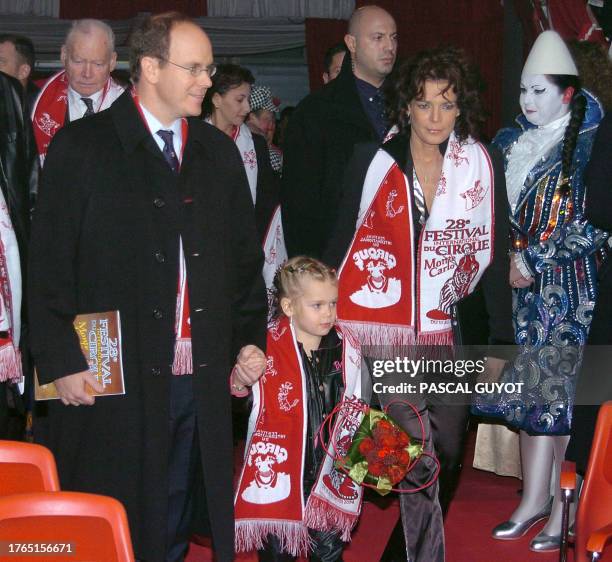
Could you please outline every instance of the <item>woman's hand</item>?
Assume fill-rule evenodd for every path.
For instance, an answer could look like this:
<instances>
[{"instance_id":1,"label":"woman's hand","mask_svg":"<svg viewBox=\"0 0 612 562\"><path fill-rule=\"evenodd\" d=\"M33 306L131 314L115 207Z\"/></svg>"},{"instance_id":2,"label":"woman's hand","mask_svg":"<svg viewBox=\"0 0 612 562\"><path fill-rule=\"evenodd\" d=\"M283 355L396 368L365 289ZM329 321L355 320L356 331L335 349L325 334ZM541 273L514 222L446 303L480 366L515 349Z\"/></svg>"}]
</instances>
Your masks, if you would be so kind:
<instances>
[{"instance_id":1,"label":"woman's hand","mask_svg":"<svg viewBox=\"0 0 612 562\"><path fill-rule=\"evenodd\" d=\"M513 254L510 257L510 265L509 282L512 288L525 288L530 286L534 281L533 277L525 278L518 268L515 262Z\"/></svg>"}]
</instances>

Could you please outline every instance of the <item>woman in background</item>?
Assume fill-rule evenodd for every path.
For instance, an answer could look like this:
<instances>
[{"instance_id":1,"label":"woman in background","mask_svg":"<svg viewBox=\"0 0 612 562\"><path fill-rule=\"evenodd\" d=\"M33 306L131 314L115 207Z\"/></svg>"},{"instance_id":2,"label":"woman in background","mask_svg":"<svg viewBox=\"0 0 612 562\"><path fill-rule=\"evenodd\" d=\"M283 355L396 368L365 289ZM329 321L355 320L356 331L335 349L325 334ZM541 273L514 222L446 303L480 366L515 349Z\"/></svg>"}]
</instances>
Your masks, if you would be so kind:
<instances>
[{"instance_id":1,"label":"woman in background","mask_svg":"<svg viewBox=\"0 0 612 562\"><path fill-rule=\"evenodd\" d=\"M255 209L257 226L262 242L266 234L271 219L279 200L279 182L272 169L266 139L259 135L252 133L245 121L251 110L249 99L254 78L248 69L232 64L220 64L217 69L203 102L203 116L205 120L224 132L234 140L241 154L250 189L252 199Z\"/></svg>"}]
</instances>

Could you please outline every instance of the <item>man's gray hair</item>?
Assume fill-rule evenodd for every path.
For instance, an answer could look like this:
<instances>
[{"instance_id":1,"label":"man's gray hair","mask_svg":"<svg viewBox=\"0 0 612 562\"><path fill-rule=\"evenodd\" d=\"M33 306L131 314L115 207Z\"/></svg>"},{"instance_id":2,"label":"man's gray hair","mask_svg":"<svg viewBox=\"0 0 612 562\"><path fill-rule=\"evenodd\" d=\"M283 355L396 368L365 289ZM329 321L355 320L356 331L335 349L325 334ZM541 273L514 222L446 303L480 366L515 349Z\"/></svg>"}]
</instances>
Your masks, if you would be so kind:
<instances>
[{"instance_id":1,"label":"man's gray hair","mask_svg":"<svg viewBox=\"0 0 612 562\"><path fill-rule=\"evenodd\" d=\"M69 49L76 33L90 34L96 29L106 34L109 47L109 55L115 51L115 36L113 31L109 25L102 21L97 19L80 19L73 22L71 27L66 36L64 44L67 49Z\"/></svg>"}]
</instances>

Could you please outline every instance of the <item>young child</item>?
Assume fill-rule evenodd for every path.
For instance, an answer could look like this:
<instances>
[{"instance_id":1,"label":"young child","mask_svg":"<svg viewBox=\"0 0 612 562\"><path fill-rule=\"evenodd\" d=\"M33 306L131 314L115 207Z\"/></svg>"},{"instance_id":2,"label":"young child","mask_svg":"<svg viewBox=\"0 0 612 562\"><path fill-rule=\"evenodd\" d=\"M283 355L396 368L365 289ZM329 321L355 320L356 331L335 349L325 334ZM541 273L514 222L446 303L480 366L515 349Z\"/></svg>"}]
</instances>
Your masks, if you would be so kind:
<instances>
[{"instance_id":1,"label":"young child","mask_svg":"<svg viewBox=\"0 0 612 562\"><path fill-rule=\"evenodd\" d=\"M253 387L253 407L250 418L245 460L235 499L236 521L236 551L259 550L260 560L293 560L299 555L326 562L340 560L344 543L350 539L350 532L357 520L361 508L362 490L345 475L333 469L333 459L326 453L317 437L322 422L340 401L346 400L345 412L360 395L360 354L354 344L334 328L338 290L335 272L319 261L306 257L295 257L286 262L278 271L275 280L280 316L269 326L267 342L267 363L265 373ZM324 442L331 452L344 454L358 423L356 407L350 416L336 417L331 439L324 434Z\"/></svg>"}]
</instances>

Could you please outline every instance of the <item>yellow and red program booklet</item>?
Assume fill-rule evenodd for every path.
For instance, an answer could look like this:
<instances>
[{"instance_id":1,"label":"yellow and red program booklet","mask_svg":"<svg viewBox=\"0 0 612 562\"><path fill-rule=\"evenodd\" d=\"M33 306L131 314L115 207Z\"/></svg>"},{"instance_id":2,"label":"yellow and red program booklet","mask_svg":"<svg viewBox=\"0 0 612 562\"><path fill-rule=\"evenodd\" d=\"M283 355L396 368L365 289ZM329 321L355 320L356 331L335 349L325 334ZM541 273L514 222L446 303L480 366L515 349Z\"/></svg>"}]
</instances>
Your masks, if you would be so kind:
<instances>
[{"instance_id":1,"label":"yellow and red program booklet","mask_svg":"<svg viewBox=\"0 0 612 562\"><path fill-rule=\"evenodd\" d=\"M104 393L98 393L88 386L89 393L96 396L117 395L125 394L121 344L121 331L119 311L103 312L77 315L74 322L75 329L78 335L82 351L89 365L90 370L104 387ZM39 385L37 375L35 370L35 400L49 400L58 398L56 387L54 383Z\"/></svg>"}]
</instances>

